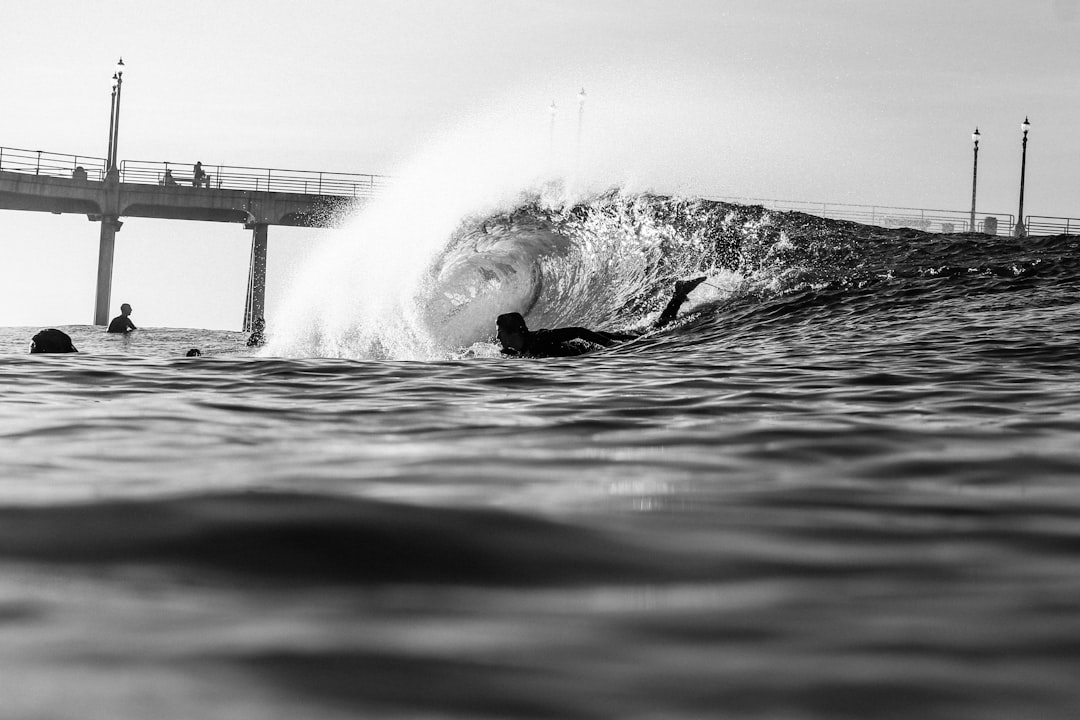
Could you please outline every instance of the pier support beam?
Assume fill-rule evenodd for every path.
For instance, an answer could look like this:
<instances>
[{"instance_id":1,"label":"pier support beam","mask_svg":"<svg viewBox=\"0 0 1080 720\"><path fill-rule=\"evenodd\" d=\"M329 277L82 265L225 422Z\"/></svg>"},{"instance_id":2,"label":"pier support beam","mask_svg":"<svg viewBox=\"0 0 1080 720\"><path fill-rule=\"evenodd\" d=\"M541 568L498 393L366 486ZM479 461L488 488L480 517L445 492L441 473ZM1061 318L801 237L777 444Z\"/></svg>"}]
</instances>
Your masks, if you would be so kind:
<instances>
[{"instance_id":1,"label":"pier support beam","mask_svg":"<svg viewBox=\"0 0 1080 720\"><path fill-rule=\"evenodd\" d=\"M260 328L264 319L266 271L268 240L268 225L263 223L254 223L244 226L253 231L247 290L247 295L243 323L243 331L250 332L254 330L258 320Z\"/></svg>"},{"instance_id":2,"label":"pier support beam","mask_svg":"<svg viewBox=\"0 0 1080 720\"><path fill-rule=\"evenodd\" d=\"M94 321L94 325L107 325L109 321L110 306L115 244L115 234L123 226L116 216L103 216L101 221Z\"/></svg>"}]
</instances>

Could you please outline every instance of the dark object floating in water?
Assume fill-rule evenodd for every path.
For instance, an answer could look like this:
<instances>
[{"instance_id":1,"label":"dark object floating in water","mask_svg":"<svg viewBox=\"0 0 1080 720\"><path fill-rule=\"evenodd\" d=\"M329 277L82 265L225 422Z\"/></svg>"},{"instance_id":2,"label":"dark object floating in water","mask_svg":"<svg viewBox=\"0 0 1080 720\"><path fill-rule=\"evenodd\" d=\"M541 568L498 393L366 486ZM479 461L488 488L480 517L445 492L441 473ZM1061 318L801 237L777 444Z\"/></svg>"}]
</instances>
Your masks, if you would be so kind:
<instances>
[{"instance_id":1,"label":"dark object floating in water","mask_svg":"<svg viewBox=\"0 0 1080 720\"><path fill-rule=\"evenodd\" d=\"M79 352L74 346L70 337L61 330L51 328L41 330L31 338L29 353L64 353Z\"/></svg>"}]
</instances>

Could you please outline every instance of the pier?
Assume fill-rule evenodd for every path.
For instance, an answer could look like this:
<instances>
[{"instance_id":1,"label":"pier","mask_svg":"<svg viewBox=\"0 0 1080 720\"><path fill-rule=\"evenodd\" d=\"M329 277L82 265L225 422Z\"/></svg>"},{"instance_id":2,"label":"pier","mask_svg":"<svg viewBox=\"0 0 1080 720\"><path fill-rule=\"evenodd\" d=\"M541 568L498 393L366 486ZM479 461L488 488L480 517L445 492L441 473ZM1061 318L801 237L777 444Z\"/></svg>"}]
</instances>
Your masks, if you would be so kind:
<instances>
[{"instance_id":1,"label":"pier","mask_svg":"<svg viewBox=\"0 0 1080 720\"><path fill-rule=\"evenodd\" d=\"M351 211L381 191L390 180L379 175L303 171L216 165L202 165L203 177L194 177L194 163L127 161L112 165L102 158L0 147L0 209L85 214L90 221L100 223L99 250L94 316L94 325L107 325L109 318L116 233L124 226L121 218L130 217L237 223L253 233L243 328L247 332L264 313L269 226L336 227Z\"/></svg>"}]
</instances>

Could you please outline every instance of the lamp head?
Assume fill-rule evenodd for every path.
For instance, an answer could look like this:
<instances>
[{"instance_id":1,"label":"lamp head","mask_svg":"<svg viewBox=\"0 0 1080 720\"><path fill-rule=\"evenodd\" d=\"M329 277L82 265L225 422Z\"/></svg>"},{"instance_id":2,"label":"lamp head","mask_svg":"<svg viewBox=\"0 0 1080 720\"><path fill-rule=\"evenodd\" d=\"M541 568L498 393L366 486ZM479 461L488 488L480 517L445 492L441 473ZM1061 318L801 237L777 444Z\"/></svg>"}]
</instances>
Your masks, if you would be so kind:
<instances>
[{"instance_id":1,"label":"lamp head","mask_svg":"<svg viewBox=\"0 0 1080 720\"><path fill-rule=\"evenodd\" d=\"M981 135L977 126L972 135L972 139L976 146L978 145Z\"/></svg>"},{"instance_id":2,"label":"lamp head","mask_svg":"<svg viewBox=\"0 0 1080 720\"><path fill-rule=\"evenodd\" d=\"M1026 116L1024 121L1021 125L1022 132L1026 135L1029 131L1031 124Z\"/></svg>"},{"instance_id":3,"label":"lamp head","mask_svg":"<svg viewBox=\"0 0 1080 720\"><path fill-rule=\"evenodd\" d=\"M118 79L122 78L123 73L124 69L124 65L122 57L118 61L116 68L115 76Z\"/></svg>"}]
</instances>

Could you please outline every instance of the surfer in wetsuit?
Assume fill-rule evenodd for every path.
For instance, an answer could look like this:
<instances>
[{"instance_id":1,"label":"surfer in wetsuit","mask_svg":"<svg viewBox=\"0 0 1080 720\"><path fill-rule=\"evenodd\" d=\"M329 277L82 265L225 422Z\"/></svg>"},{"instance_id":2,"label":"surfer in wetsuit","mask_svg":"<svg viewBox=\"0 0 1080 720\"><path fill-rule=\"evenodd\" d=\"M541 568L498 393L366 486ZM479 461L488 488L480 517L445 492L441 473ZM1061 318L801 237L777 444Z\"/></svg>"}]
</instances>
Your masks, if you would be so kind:
<instances>
[{"instance_id":1,"label":"surfer in wetsuit","mask_svg":"<svg viewBox=\"0 0 1080 720\"><path fill-rule=\"evenodd\" d=\"M41 330L32 337L29 349L29 353L77 353L78 351L74 346L69 335L58 329L51 328Z\"/></svg>"},{"instance_id":2,"label":"surfer in wetsuit","mask_svg":"<svg viewBox=\"0 0 1080 720\"><path fill-rule=\"evenodd\" d=\"M124 303L120 308L122 314L112 319L107 329L106 333L125 333L137 329L130 317L132 310L130 304Z\"/></svg>"},{"instance_id":3,"label":"surfer in wetsuit","mask_svg":"<svg viewBox=\"0 0 1080 720\"><path fill-rule=\"evenodd\" d=\"M638 337L641 333L615 333L591 330L581 327L569 327L531 331L527 326L522 315L516 312L499 315L497 319L497 337L502 347L501 352L506 355L526 357L563 357L581 354L588 351L571 342L579 340L606 347L616 343ZM690 292L707 278L703 276L693 279L676 281L672 298L652 327L659 328L671 323Z\"/></svg>"}]
</instances>

